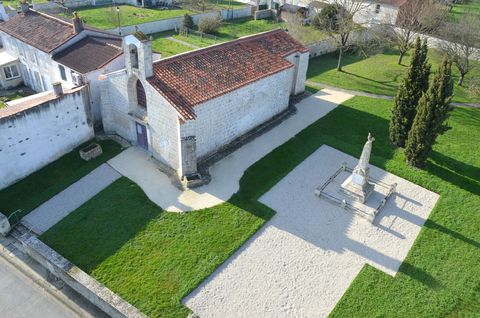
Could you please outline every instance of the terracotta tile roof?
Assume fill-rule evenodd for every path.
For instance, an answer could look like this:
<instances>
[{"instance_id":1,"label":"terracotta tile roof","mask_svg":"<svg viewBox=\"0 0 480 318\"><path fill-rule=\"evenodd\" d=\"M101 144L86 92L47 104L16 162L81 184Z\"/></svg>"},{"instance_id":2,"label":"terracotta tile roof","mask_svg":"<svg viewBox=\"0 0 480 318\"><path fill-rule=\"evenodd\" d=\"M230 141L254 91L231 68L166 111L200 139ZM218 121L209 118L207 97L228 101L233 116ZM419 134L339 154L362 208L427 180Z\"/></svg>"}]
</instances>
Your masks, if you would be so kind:
<instances>
[{"instance_id":1,"label":"terracotta tile roof","mask_svg":"<svg viewBox=\"0 0 480 318\"><path fill-rule=\"evenodd\" d=\"M156 62L153 69L154 75L147 79L149 83L173 105L184 119L189 120L195 118L194 106L225 94L256 81L294 66L285 57L296 52L305 53L309 50L282 30L275 30L214 46L179 55Z\"/></svg>"},{"instance_id":2,"label":"terracotta tile roof","mask_svg":"<svg viewBox=\"0 0 480 318\"><path fill-rule=\"evenodd\" d=\"M70 46L64 50L54 55L53 59L59 63L64 65L82 74L84 74L93 71L102 67L117 57L122 54L122 39L118 37L112 37L88 36L83 39Z\"/></svg>"},{"instance_id":3,"label":"terracotta tile roof","mask_svg":"<svg viewBox=\"0 0 480 318\"><path fill-rule=\"evenodd\" d=\"M64 43L76 35L74 32L72 24L62 20L33 10L30 10L25 13L21 13L11 18L10 20L0 23L0 30L30 45L48 53Z\"/></svg>"}]
</instances>

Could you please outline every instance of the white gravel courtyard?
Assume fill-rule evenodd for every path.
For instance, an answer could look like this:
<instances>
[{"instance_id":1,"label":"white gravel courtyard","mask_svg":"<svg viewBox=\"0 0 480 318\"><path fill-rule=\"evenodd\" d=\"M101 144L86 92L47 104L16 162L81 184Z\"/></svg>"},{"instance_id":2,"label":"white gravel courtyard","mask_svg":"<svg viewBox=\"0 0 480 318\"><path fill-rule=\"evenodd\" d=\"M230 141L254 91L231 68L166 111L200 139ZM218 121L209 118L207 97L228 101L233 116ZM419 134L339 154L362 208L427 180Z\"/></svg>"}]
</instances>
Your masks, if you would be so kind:
<instances>
[{"instance_id":1,"label":"white gravel courtyard","mask_svg":"<svg viewBox=\"0 0 480 318\"><path fill-rule=\"evenodd\" d=\"M367 263L391 275L395 275L411 247L425 221L438 199L438 195L412 183L388 173L371 165L371 177L390 184L397 182L397 192L391 197L373 225L366 221L314 195L314 189L325 181L346 161L351 168L356 165L357 159L330 147L324 145L299 165L259 200L273 209L278 213L238 251L221 266L204 282L184 299L184 304L201 317L327 317L363 266Z\"/></svg>"}]
</instances>

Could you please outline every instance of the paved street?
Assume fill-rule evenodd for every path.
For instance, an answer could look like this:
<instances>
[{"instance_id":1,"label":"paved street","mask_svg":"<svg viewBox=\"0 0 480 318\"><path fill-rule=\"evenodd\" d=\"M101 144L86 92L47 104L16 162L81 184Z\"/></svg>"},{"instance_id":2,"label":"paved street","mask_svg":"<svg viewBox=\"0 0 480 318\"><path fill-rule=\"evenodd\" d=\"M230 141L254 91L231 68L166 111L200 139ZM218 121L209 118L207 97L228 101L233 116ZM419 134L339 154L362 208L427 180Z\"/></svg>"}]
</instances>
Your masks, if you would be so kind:
<instances>
[{"instance_id":1,"label":"paved street","mask_svg":"<svg viewBox=\"0 0 480 318\"><path fill-rule=\"evenodd\" d=\"M34 317L39 318L57 318L80 317L65 305L49 294L0 256L0 317L17 318L30 318Z\"/></svg>"}]
</instances>

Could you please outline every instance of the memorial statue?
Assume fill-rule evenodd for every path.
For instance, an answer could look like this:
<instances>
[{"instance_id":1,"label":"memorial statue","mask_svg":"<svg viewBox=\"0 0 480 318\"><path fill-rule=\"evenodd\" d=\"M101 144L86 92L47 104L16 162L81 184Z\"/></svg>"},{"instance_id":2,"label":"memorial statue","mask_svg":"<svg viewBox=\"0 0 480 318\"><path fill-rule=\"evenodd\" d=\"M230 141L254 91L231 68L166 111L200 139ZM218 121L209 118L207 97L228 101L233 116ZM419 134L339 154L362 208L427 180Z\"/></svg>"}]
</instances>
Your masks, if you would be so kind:
<instances>
[{"instance_id":1,"label":"memorial statue","mask_svg":"<svg viewBox=\"0 0 480 318\"><path fill-rule=\"evenodd\" d=\"M369 162L372 149L372 143L375 140L369 132L367 141L364 146L361 156L358 163L354 169L352 173L341 185L340 190L345 193L362 203L364 203L368 198L373 191L374 185L369 182Z\"/></svg>"}]
</instances>

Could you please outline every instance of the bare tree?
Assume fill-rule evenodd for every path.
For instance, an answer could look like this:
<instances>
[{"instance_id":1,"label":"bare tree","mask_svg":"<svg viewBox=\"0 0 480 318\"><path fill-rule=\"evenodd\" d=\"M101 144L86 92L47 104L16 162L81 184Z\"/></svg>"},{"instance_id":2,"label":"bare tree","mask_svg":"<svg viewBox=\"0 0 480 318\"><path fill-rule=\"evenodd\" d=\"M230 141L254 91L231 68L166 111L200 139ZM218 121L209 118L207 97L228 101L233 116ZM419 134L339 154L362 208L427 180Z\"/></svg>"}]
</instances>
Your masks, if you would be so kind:
<instances>
[{"instance_id":1,"label":"bare tree","mask_svg":"<svg viewBox=\"0 0 480 318\"><path fill-rule=\"evenodd\" d=\"M475 79L471 81L470 80L469 91L470 95L473 97L480 97L480 81L479 79Z\"/></svg>"},{"instance_id":2,"label":"bare tree","mask_svg":"<svg viewBox=\"0 0 480 318\"><path fill-rule=\"evenodd\" d=\"M476 52L480 52L480 20L477 15L469 12L466 12L458 22L446 24L443 28L442 33L445 41L440 41L438 46L453 62L459 71L460 75L457 85L461 86L467 73L469 73L473 66L471 60Z\"/></svg>"},{"instance_id":3,"label":"bare tree","mask_svg":"<svg viewBox=\"0 0 480 318\"><path fill-rule=\"evenodd\" d=\"M391 44L397 48L399 52L398 64L402 64L404 56L412 47L418 34L433 33L441 26L448 12L448 7L436 0L411 0L402 5L396 14L392 13L385 15L385 19L380 23L384 26L381 29L385 38L391 42Z\"/></svg>"},{"instance_id":4,"label":"bare tree","mask_svg":"<svg viewBox=\"0 0 480 318\"><path fill-rule=\"evenodd\" d=\"M351 46L356 44L352 40L352 34L356 31L360 30L362 27L359 23L354 21L354 16L370 5L364 0L331 0L331 8L335 8L335 13L333 16L329 17L322 15L322 11L315 19L328 19L328 21L319 21L312 23L316 28L324 31L332 38L336 45L339 53L337 67L338 72L342 70L342 63L344 54Z\"/></svg>"}]
</instances>

